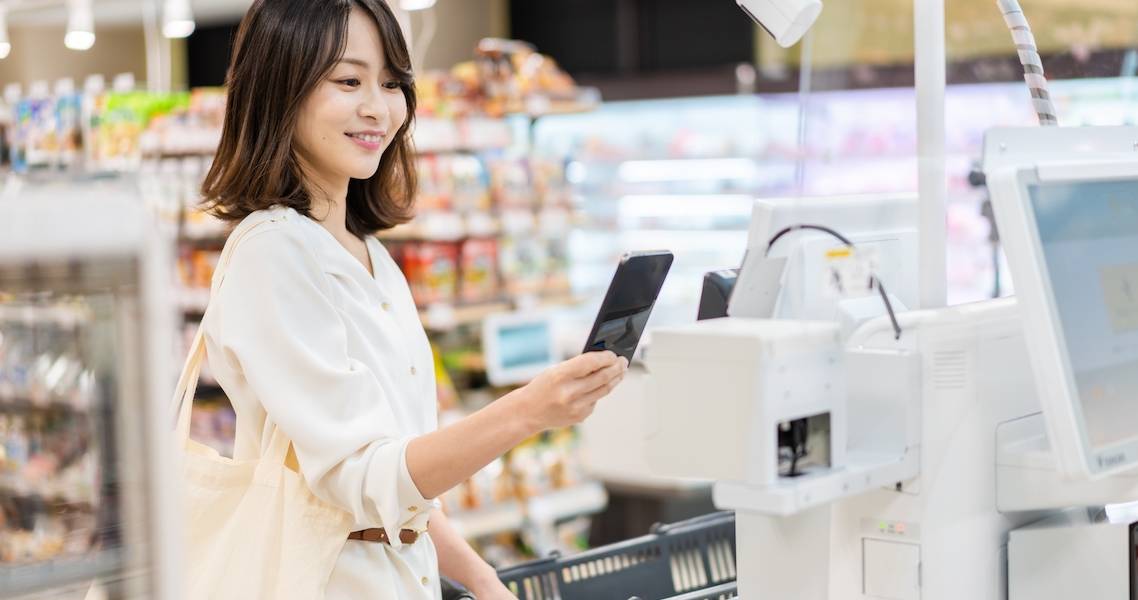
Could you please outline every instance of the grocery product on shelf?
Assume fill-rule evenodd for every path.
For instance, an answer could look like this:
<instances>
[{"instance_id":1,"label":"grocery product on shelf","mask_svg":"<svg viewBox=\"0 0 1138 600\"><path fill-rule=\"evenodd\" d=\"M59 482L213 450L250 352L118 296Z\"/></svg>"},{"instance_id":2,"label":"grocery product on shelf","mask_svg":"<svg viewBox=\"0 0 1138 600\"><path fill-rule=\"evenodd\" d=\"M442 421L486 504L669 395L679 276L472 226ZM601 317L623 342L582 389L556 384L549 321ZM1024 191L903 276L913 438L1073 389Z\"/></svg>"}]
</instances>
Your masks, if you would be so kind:
<instances>
[{"instance_id":1,"label":"grocery product on shelf","mask_svg":"<svg viewBox=\"0 0 1138 600\"><path fill-rule=\"evenodd\" d=\"M562 111L574 111L596 104L598 97L595 91L579 88L570 76L558 67L553 58L537 53L533 46L523 41L487 38L480 41L475 50L474 59L454 66L449 72L435 71L420 75L417 85L420 97L420 105L426 114L445 116L461 116L481 114L497 117L512 113L544 114Z\"/></svg>"},{"instance_id":2,"label":"grocery product on shelf","mask_svg":"<svg viewBox=\"0 0 1138 600\"><path fill-rule=\"evenodd\" d=\"M209 298L209 292L214 270L220 258L220 248L197 248L189 246L183 246L179 251L177 270L180 285L179 292L179 301L183 310L190 313L199 314L203 313Z\"/></svg>"},{"instance_id":3,"label":"grocery product on shelf","mask_svg":"<svg viewBox=\"0 0 1138 600\"><path fill-rule=\"evenodd\" d=\"M461 302L476 303L494 300L499 296L497 241L492 239L472 239L465 239L460 246L459 271L461 278L459 284L459 298Z\"/></svg>"},{"instance_id":4,"label":"grocery product on shelf","mask_svg":"<svg viewBox=\"0 0 1138 600\"><path fill-rule=\"evenodd\" d=\"M408 282L413 297L418 305L424 306L434 303L453 303L457 300L458 280L458 245L454 242L433 242L425 241L400 244L394 251L394 255L399 263Z\"/></svg>"},{"instance_id":5,"label":"grocery product on shelf","mask_svg":"<svg viewBox=\"0 0 1138 600\"><path fill-rule=\"evenodd\" d=\"M16 104L14 124L15 130L11 161L14 170L21 171L37 167L48 167L53 163L56 155L58 134L55 127L54 110L54 101L48 96L46 82L40 82L33 88L31 97L21 100Z\"/></svg>"},{"instance_id":6,"label":"grocery product on shelf","mask_svg":"<svg viewBox=\"0 0 1138 600\"><path fill-rule=\"evenodd\" d=\"M101 505L98 491L102 484L99 451L93 441L100 433L95 411L100 407L91 356L85 356L83 346L88 342L87 321L92 317L79 300L66 300L53 306L31 301L0 300L0 414L0 568L84 556L99 542L100 511L110 508Z\"/></svg>"},{"instance_id":7,"label":"grocery product on shelf","mask_svg":"<svg viewBox=\"0 0 1138 600\"><path fill-rule=\"evenodd\" d=\"M215 450L222 456L233 457L234 442L236 431L236 417L230 405L221 397L195 402L194 410L191 419L191 436L194 440L206 445Z\"/></svg>"},{"instance_id":8,"label":"grocery product on shelf","mask_svg":"<svg viewBox=\"0 0 1138 600\"><path fill-rule=\"evenodd\" d=\"M46 82L33 84L27 97L17 101L14 87L7 102L13 104L7 156L16 172L45 169L68 170L82 168L87 172L138 172L144 159L176 156L198 156L212 154L219 140L224 107L224 94L215 88L198 89L188 93L156 93L137 91L104 91L97 85L92 85L83 93L77 93L71 79L57 82L54 95L50 94Z\"/></svg>"},{"instance_id":9,"label":"grocery product on shelf","mask_svg":"<svg viewBox=\"0 0 1138 600\"><path fill-rule=\"evenodd\" d=\"M498 260L506 286L506 292L513 297L535 295L542 291L558 287L547 284L547 274L554 270L549 254L549 245L542 240L534 237L518 237L508 236L502 238L499 244L499 256Z\"/></svg>"}]
</instances>

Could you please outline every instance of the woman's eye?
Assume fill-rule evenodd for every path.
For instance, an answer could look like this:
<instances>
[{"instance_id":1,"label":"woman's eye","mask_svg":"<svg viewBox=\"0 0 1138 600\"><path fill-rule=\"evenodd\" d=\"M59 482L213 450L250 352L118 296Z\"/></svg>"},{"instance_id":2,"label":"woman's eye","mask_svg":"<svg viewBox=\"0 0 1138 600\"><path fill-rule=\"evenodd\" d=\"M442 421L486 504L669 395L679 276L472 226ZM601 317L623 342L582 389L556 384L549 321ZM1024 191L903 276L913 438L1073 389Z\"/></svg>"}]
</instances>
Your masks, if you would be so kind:
<instances>
[{"instance_id":1,"label":"woman's eye","mask_svg":"<svg viewBox=\"0 0 1138 600\"><path fill-rule=\"evenodd\" d=\"M401 89L402 85L399 81L395 80L391 80L383 83L383 88L390 90L394 90Z\"/></svg>"},{"instance_id":2,"label":"woman's eye","mask_svg":"<svg viewBox=\"0 0 1138 600\"><path fill-rule=\"evenodd\" d=\"M359 87L361 84L360 80L356 78L348 78L339 80L339 83L346 85L350 87Z\"/></svg>"}]
</instances>

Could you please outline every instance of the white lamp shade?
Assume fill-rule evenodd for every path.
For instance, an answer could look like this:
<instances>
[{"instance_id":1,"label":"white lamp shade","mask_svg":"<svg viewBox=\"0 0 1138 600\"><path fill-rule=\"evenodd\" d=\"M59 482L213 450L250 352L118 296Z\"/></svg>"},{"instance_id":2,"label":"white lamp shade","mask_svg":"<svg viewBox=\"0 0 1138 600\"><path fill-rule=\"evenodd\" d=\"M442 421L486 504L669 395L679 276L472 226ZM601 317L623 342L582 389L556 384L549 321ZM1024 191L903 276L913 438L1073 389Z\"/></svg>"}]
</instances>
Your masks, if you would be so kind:
<instances>
[{"instance_id":1,"label":"white lamp shade","mask_svg":"<svg viewBox=\"0 0 1138 600\"><path fill-rule=\"evenodd\" d=\"M11 48L11 44L6 41L0 41L0 60L4 59L10 54Z\"/></svg>"},{"instance_id":2,"label":"white lamp shade","mask_svg":"<svg viewBox=\"0 0 1138 600\"><path fill-rule=\"evenodd\" d=\"M190 0L166 0L163 7L163 35L168 38L185 38L192 34L195 29L195 25Z\"/></svg>"},{"instance_id":3,"label":"white lamp shade","mask_svg":"<svg viewBox=\"0 0 1138 600\"><path fill-rule=\"evenodd\" d=\"M69 12L67 33L64 40L66 47L75 50L88 50L94 45L95 39L93 13L90 0L69 0L68 4Z\"/></svg>"},{"instance_id":4,"label":"white lamp shade","mask_svg":"<svg viewBox=\"0 0 1138 600\"><path fill-rule=\"evenodd\" d=\"M415 11L427 9L432 7L436 4L436 0L400 0L400 7L405 10L410 11Z\"/></svg>"},{"instance_id":5,"label":"white lamp shade","mask_svg":"<svg viewBox=\"0 0 1138 600\"><path fill-rule=\"evenodd\" d=\"M95 44L95 34L91 32L79 31L69 31L65 36L64 42L66 47L73 50L85 51L90 49Z\"/></svg>"},{"instance_id":6,"label":"white lamp shade","mask_svg":"<svg viewBox=\"0 0 1138 600\"><path fill-rule=\"evenodd\" d=\"M163 25L163 35L168 38L185 38L190 36L194 31L196 27L194 20L178 20L174 21L165 21Z\"/></svg>"}]
</instances>

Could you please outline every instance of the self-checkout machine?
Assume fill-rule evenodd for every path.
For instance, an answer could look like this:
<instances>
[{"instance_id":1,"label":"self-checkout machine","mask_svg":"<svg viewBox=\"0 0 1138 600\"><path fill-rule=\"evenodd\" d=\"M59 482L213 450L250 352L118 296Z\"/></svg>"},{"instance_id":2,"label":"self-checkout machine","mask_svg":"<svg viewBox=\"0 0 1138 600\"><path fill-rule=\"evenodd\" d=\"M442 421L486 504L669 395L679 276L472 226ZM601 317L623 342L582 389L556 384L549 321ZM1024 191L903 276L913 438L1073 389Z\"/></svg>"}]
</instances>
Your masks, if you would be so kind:
<instances>
[{"instance_id":1,"label":"self-checkout machine","mask_svg":"<svg viewBox=\"0 0 1138 600\"><path fill-rule=\"evenodd\" d=\"M651 375L646 454L661 475L713 478L716 505L737 512L739 592L741 598L847 599L1131 598L1135 592L1132 500L1138 500L1138 419L1131 407L1138 393L1138 299L1138 163L1134 155L1138 136L1131 128L993 131L985 148L992 196L1019 297L946 308L936 306L870 319L846 334L836 321L768 320L733 317L656 330L648 363ZM736 310L750 303L769 311L769 287L743 284L749 269L761 284L779 269L753 266L770 261L767 239L753 232L737 289L754 295L731 299ZM922 305L931 267L943 277L944 247L927 230L937 207L921 189Z\"/></svg>"},{"instance_id":2,"label":"self-checkout machine","mask_svg":"<svg viewBox=\"0 0 1138 600\"><path fill-rule=\"evenodd\" d=\"M169 245L140 196L137 184L128 179L85 178L80 181L11 176L0 187L0 596L7 598L172 599L181 597L181 523L170 394L176 374L173 370L175 311L170 292L173 281Z\"/></svg>"},{"instance_id":3,"label":"self-checkout machine","mask_svg":"<svg viewBox=\"0 0 1138 600\"><path fill-rule=\"evenodd\" d=\"M1131 417L1138 367L1138 272L1138 163L1133 155L1138 129L994 131L990 138L1029 137L1034 148L1108 147L1105 158L1064 152L1066 163L1040 162L1037 152L989 171L992 195L1019 297L871 319L846 336L836 321L764 320L734 317L657 330L648 363L651 374L647 454L655 469L668 475L715 478L714 499L720 508L737 510L739 590L743 598L925 598L1130 597L1134 548L1131 522L1138 517L1127 503L1138 499L1138 462L1130 441L1138 436L1138 419Z\"/></svg>"}]
</instances>

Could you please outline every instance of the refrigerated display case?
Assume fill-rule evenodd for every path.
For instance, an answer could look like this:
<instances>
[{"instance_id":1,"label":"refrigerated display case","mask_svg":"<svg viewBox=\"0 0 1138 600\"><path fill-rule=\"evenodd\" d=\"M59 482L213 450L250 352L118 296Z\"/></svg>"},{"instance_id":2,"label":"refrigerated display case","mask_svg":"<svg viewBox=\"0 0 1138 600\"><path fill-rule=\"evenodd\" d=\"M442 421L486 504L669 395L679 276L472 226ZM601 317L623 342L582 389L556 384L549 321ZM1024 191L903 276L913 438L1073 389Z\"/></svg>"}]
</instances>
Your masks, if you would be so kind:
<instances>
[{"instance_id":1,"label":"refrigerated display case","mask_svg":"<svg viewBox=\"0 0 1138 600\"><path fill-rule=\"evenodd\" d=\"M169 364L173 312L166 298L170 277L165 248L132 186L96 181L40 185L22 191L12 182L0 198L0 596L24 598L83 598L96 580L100 598L176 598L179 540L169 400L172 376Z\"/></svg>"},{"instance_id":2,"label":"refrigerated display case","mask_svg":"<svg viewBox=\"0 0 1138 600\"><path fill-rule=\"evenodd\" d=\"M546 116L535 124L534 155L565 162L580 223L570 235L570 276L574 295L599 301L621 253L632 250L671 249L677 257L649 327L695 318L703 272L740 266L753 198L913 193L917 191L916 93L910 88L815 91L808 94L764 94L605 103L589 114ZM948 300L951 305L991 297L999 261L989 240L990 222L981 212L983 193L969 183L969 174L980 155L983 133L992 126L1033 125L1035 118L1027 87L1018 82L950 86L946 94L946 169L948 177ZM1051 91L1066 126L1138 123L1138 93L1132 77L1054 81ZM1006 280L999 293L1008 294L1013 290Z\"/></svg>"}]
</instances>

